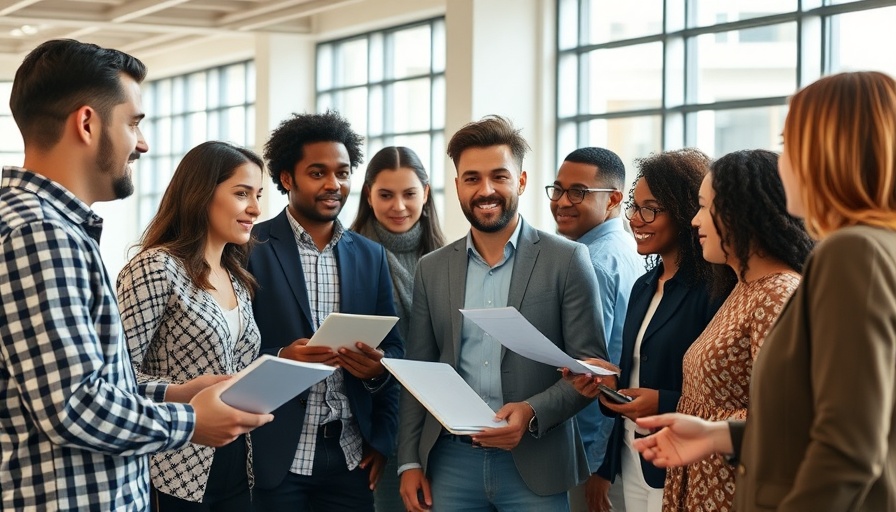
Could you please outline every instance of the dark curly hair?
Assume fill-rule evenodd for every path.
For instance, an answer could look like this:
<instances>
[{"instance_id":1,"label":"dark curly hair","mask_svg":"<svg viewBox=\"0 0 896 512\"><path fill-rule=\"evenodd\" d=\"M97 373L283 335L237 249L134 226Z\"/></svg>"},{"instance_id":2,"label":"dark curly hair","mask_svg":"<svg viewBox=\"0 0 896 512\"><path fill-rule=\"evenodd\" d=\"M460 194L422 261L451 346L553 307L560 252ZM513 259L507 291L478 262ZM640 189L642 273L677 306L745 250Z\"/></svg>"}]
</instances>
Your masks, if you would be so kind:
<instances>
[{"instance_id":1,"label":"dark curly hair","mask_svg":"<svg viewBox=\"0 0 896 512\"><path fill-rule=\"evenodd\" d=\"M729 266L717 266L714 287L732 287L740 279L745 279L751 252L779 260L797 272L802 273L805 261L815 244L808 234L803 221L787 213L785 192L778 171L778 154L765 150L743 150L727 154L715 161L711 167L711 180L714 193L712 217L714 225L721 238L723 251L727 255L732 253L741 265L737 276Z\"/></svg>"},{"instance_id":2,"label":"dark curly hair","mask_svg":"<svg viewBox=\"0 0 896 512\"><path fill-rule=\"evenodd\" d=\"M364 139L352 129L348 121L335 111L329 110L321 114L296 114L280 123L264 146L264 157L267 162L269 174L281 193L287 193L280 180L280 174L284 171L293 172L295 164L303 158L304 145L317 142L336 142L344 145L348 153L352 170L363 162L363 152L361 148Z\"/></svg>"},{"instance_id":3,"label":"dark curly hair","mask_svg":"<svg viewBox=\"0 0 896 512\"><path fill-rule=\"evenodd\" d=\"M691 221L697 212L699 189L704 176L709 172L711 160L707 155L695 148L682 149L651 154L647 157L634 160L638 171L634 184L641 178L644 178L650 190L661 207L665 209L678 233L678 260L679 272L689 285L701 284L711 289L713 273L710 264L703 259L701 247L696 232L691 226ZM648 258L648 268L652 268L659 263L659 256ZM634 185L629 190L629 204L634 203Z\"/></svg>"}]
</instances>

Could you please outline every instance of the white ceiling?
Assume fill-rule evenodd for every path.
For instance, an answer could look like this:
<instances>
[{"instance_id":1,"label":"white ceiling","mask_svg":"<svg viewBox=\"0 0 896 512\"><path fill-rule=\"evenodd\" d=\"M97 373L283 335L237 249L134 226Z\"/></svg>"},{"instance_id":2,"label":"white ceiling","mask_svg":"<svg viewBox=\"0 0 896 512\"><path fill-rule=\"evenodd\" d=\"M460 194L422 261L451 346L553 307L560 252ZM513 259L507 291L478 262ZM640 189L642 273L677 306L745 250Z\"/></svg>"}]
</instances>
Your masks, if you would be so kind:
<instances>
[{"instance_id":1,"label":"white ceiling","mask_svg":"<svg viewBox=\"0 0 896 512\"><path fill-rule=\"evenodd\" d=\"M272 32L302 34L311 32L311 17L320 12L364 0L0 0L0 58L19 58L45 40L59 38L72 38L145 56L169 51L208 39L222 36L255 32Z\"/></svg>"}]
</instances>

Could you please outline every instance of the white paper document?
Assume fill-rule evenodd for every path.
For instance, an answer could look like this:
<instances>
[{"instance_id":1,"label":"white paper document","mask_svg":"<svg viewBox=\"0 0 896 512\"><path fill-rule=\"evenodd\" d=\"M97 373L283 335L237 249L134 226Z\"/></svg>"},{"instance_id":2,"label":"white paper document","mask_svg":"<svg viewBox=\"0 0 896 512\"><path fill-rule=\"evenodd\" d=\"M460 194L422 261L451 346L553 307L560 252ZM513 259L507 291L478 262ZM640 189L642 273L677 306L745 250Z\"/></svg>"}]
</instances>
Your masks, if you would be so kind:
<instances>
[{"instance_id":1,"label":"white paper document","mask_svg":"<svg viewBox=\"0 0 896 512\"><path fill-rule=\"evenodd\" d=\"M446 363L417 361L388 358L380 360L384 366L449 432L459 435L469 435L486 429L507 426L506 420L495 421L495 413L452 367Z\"/></svg>"},{"instance_id":2,"label":"white paper document","mask_svg":"<svg viewBox=\"0 0 896 512\"><path fill-rule=\"evenodd\" d=\"M230 379L230 385L221 394L222 401L235 408L248 412L259 414L270 413L291 399L331 374L336 368L324 364L300 362L264 354Z\"/></svg>"},{"instance_id":3,"label":"white paper document","mask_svg":"<svg viewBox=\"0 0 896 512\"><path fill-rule=\"evenodd\" d=\"M564 352L539 331L514 307L471 309L460 309L461 313L508 349L526 358L559 368L566 367L575 374L615 375L619 373L617 369L611 370L575 359ZM612 369L615 365L609 363L605 364Z\"/></svg>"},{"instance_id":4,"label":"white paper document","mask_svg":"<svg viewBox=\"0 0 896 512\"><path fill-rule=\"evenodd\" d=\"M324 320L319 328L309 340L308 346L326 346L336 350L343 347L359 353L354 343L360 341L376 349L398 320L397 316L364 315L333 312L329 314Z\"/></svg>"}]
</instances>

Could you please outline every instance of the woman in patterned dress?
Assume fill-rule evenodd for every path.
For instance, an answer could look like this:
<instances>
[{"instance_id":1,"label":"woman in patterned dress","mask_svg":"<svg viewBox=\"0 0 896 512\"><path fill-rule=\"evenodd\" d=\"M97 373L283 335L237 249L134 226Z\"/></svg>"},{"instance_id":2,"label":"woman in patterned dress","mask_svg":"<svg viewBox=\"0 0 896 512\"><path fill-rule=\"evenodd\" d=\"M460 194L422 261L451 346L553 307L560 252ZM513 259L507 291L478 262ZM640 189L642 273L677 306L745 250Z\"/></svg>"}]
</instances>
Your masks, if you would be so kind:
<instances>
[{"instance_id":1,"label":"woman in patterned dress","mask_svg":"<svg viewBox=\"0 0 896 512\"><path fill-rule=\"evenodd\" d=\"M693 221L701 243L704 259L718 265L717 285L735 281L733 290L704 331L689 348L683 359L684 382L677 411L709 420L746 419L750 380L753 362L770 327L799 283L801 270L813 244L801 221L787 212L784 190L777 168L777 154L762 150L732 152L716 161L702 183L699 198L699 210ZM734 468L718 454L704 460L668 470L664 492L663 511L731 511L734 494Z\"/></svg>"},{"instance_id":2,"label":"woman in patterned dress","mask_svg":"<svg viewBox=\"0 0 896 512\"><path fill-rule=\"evenodd\" d=\"M157 212L142 237L139 252L124 268L118 276L118 297L125 334L138 382L162 382L155 393L156 400L189 401L191 396L182 392L184 381L213 383L244 368L258 356L260 335L252 314L251 297L256 283L244 268L253 224L260 212L258 203L263 182L263 162L254 152L222 142L205 142L189 151L176 169ZM153 455L150 466L152 511L173 512L243 512L251 509L251 445L249 436L241 436L235 441L218 449L191 444L181 449Z\"/></svg>"}]
</instances>

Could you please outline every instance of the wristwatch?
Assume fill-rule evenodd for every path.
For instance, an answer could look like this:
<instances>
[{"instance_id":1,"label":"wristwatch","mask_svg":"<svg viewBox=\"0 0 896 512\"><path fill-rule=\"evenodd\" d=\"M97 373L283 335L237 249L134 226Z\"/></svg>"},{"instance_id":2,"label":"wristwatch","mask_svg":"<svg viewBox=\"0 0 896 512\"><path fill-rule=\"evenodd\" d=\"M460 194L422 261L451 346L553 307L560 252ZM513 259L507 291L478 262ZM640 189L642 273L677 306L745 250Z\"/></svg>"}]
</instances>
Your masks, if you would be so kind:
<instances>
[{"instance_id":1,"label":"wristwatch","mask_svg":"<svg viewBox=\"0 0 896 512\"><path fill-rule=\"evenodd\" d=\"M528 424L528 430L530 434L537 437L538 431L538 422L537 413L533 406L528 402L524 400L524 403L529 406L532 411L533 415Z\"/></svg>"},{"instance_id":2,"label":"wristwatch","mask_svg":"<svg viewBox=\"0 0 896 512\"><path fill-rule=\"evenodd\" d=\"M528 430L530 434L536 435L538 432L538 417L533 415L528 424Z\"/></svg>"}]
</instances>

